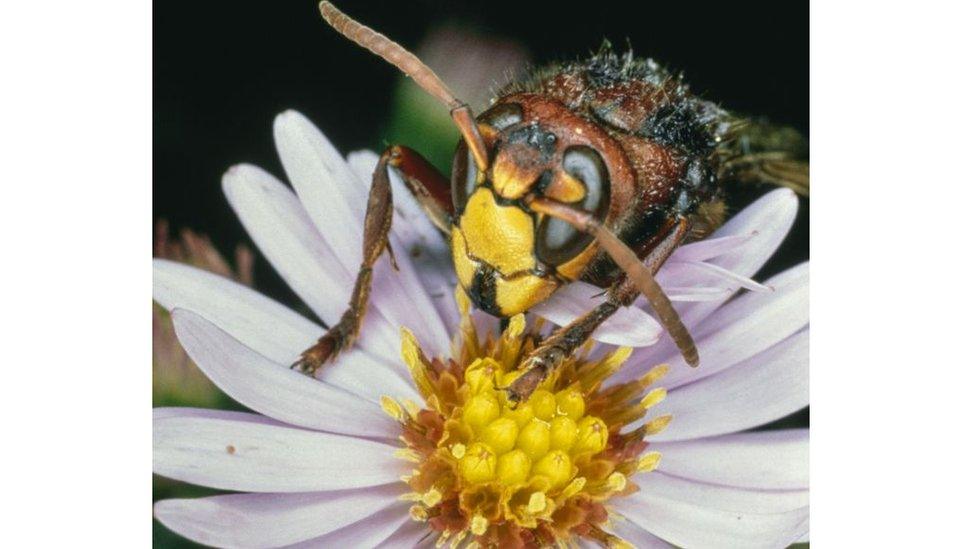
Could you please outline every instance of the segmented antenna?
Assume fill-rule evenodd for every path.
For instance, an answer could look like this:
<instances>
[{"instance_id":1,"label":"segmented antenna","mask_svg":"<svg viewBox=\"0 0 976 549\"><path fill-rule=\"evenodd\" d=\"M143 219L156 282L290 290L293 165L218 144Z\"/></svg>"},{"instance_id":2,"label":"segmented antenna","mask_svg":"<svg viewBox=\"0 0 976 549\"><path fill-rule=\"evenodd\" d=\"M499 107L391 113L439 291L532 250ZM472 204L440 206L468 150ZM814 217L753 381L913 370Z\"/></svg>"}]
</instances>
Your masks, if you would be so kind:
<instances>
[{"instance_id":1,"label":"segmented antenna","mask_svg":"<svg viewBox=\"0 0 976 549\"><path fill-rule=\"evenodd\" d=\"M486 171L488 167L487 148L478 130L475 118L469 106L458 99L442 80L432 70L413 54L389 38L354 20L326 0L319 3L321 13L326 22L345 37L382 58L402 71L429 94L437 99L450 109L452 118L459 129L481 171Z\"/></svg>"}]
</instances>

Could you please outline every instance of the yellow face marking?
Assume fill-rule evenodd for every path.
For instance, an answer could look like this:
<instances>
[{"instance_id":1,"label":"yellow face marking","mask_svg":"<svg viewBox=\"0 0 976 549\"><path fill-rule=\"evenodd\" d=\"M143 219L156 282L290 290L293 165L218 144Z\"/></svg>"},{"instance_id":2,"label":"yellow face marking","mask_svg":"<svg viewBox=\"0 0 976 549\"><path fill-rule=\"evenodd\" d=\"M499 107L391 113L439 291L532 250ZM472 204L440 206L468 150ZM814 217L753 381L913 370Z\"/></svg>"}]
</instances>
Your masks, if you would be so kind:
<instances>
[{"instance_id":1,"label":"yellow face marking","mask_svg":"<svg viewBox=\"0 0 976 549\"><path fill-rule=\"evenodd\" d=\"M571 259L558 266L556 270L562 276L568 279L573 280L578 279L590 262L600 250L596 243L592 243L580 253Z\"/></svg>"},{"instance_id":2,"label":"yellow face marking","mask_svg":"<svg viewBox=\"0 0 976 549\"><path fill-rule=\"evenodd\" d=\"M470 289L472 281L478 266L476 262L472 260L468 257L464 239L460 231L457 227L452 227L450 240L452 255L456 273L460 284L466 289Z\"/></svg>"},{"instance_id":3,"label":"yellow face marking","mask_svg":"<svg viewBox=\"0 0 976 549\"><path fill-rule=\"evenodd\" d=\"M558 283L554 280L542 278L534 275L524 275L511 280L498 279L496 283L495 301L502 315L508 317L525 311L549 297L558 287Z\"/></svg>"},{"instance_id":4,"label":"yellow face marking","mask_svg":"<svg viewBox=\"0 0 976 549\"><path fill-rule=\"evenodd\" d=\"M466 241L468 255L481 260L505 275L535 268L536 262L534 255L534 224L531 216L517 206L500 206L495 202L492 192L485 188L478 188L469 199L459 223L464 239L452 238L456 266L458 265L457 246L453 241L461 240Z\"/></svg>"},{"instance_id":5,"label":"yellow face marking","mask_svg":"<svg viewBox=\"0 0 976 549\"><path fill-rule=\"evenodd\" d=\"M538 173L521 168L510 155L500 153L493 163L491 180L495 191L499 196L508 199L517 199L523 196L538 178Z\"/></svg>"}]
</instances>

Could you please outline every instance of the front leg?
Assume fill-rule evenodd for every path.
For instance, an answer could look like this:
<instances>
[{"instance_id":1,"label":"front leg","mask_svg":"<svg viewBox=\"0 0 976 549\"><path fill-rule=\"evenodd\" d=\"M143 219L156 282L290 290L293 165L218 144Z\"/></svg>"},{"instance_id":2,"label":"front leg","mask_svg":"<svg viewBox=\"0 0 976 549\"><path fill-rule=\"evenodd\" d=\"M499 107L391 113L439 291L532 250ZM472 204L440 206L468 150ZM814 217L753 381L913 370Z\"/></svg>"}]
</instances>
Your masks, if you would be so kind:
<instances>
[{"instance_id":1,"label":"front leg","mask_svg":"<svg viewBox=\"0 0 976 549\"><path fill-rule=\"evenodd\" d=\"M624 276L608 290L607 300L571 323L555 331L525 358L518 368L523 373L506 388L509 399L515 402L521 402L528 398L540 383L566 359L579 349L598 327L621 307L631 305L642 292L629 277ZM653 275L659 270L666 260L682 241L689 228L688 221L681 219L671 228L643 261L644 265Z\"/></svg>"},{"instance_id":2,"label":"front leg","mask_svg":"<svg viewBox=\"0 0 976 549\"><path fill-rule=\"evenodd\" d=\"M322 365L335 359L341 351L354 343L360 330L369 300L373 266L385 249L390 249L391 257L395 264L388 238L392 222L393 207L388 168L394 169L403 179L411 193L419 200L434 223L439 225L450 216L449 183L418 153L403 146L391 146L381 155L373 174L364 227L363 258L348 307L338 322L334 325L312 346L303 352L300 357L291 367L313 376Z\"/></svg>"}]
</instances>

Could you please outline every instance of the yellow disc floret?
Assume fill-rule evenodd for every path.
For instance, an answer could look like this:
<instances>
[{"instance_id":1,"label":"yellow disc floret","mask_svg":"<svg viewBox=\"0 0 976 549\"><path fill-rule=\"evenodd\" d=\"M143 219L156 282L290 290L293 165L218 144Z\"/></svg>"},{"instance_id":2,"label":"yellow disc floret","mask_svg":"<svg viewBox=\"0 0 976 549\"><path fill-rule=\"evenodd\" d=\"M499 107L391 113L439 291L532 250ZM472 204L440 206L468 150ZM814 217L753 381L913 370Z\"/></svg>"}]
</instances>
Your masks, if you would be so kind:
<instances>
[{"instance_id":1,"label":"yellow disc floret","mask_svg":"<svg viewBox=\"0 0 976 549\"><path fill-rule=\"evenodd\" d=\"M654 470L661 456L656 452L645 453L645 437L666 427L670 415L644 420L647 410L667 396L663 389L647 390L667 369L659 368L629 383L603 387L604 381L629 357L629 349L617 350L593 361L571 356L523 402L510 402L505 388L520 375L519 366L539 339L539 324L529 330L523 316L513 318L504 332L481 341L462 296L459 301L462 311L461 330L451 360L428 360L409 331L404 330L403 355L426 406L384 398L380 402L388 415L403 425L401 440L407 445L396 454L411 462L412 472L403 478L413 491L403 497L417 504L410 508L410 516L439 532L437 540L453 547L470 541L482 546L505 546L515 539L532 539L541 544L565 546L577 535L606 545L614 540L623 542L601 528L608 520L607 502L637 489L628 477ZM638 419L645 423L627 427Z\"/></svg>"}]
</instances>

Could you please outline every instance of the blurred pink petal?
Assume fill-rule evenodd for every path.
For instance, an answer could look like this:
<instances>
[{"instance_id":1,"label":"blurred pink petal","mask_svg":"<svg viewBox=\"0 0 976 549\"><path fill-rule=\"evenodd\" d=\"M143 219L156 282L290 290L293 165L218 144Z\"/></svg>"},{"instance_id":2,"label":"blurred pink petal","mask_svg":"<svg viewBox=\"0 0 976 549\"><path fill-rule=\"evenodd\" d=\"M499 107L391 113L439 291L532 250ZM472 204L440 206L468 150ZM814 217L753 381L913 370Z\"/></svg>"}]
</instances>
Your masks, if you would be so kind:
<instances>
[{"instance_id":1,"label":"blurred pink petal","mask_svg":"<svg viewBox=\"0 0 976 549\"><path fill-rule=\"evenodd\" d=\"M261 492L302 492L366 487L396 482L404 470L403 462L395 458L388 445L363 439L237 419L214 417L212 412L195 417L186 414L174 415L154 411L153 434L153 472L169 478L220 489Z\"/></svg>"},{"instance_id":2,"label":"blurred pink petal","mask_svg":"<svg viewBox=\"0 0 976 549\"><path fill-rule=\"evenodd\" d=\"M159 501L154 506L154 516L168 528L189 539L206 545L224 547L272 547L303 541L332 532L370 516L389 506L394 499L406 489L401 483L357 489L326 492L283 494L234 494L192 499L174 499Z\"/></svg>"},{"instance_id":3,"label":"blurred pink petal","mask_svg":"<svg viewBox=\"0 0 976 549\"><path fill-rule=\"evenodd\" d=\"M193 312L178 309L172 313L177 335L187 352L210 379L227 394L242 404L266 416L298 426L335 433L378 438L396 439L400 430L375 404L325 382L317 381L257 353Z\"/></svg>"},{"instance_id":4,"label":"blurred pink petal","mask_svg":"<svg viewBox=\"0 0 976 549\"><path fill-rule=\"evenodd\" d=\"M653 443L653 449L662 453L663 457L658 469L668 474L700 482L747 488L774 490L805 489L809 487L809 429L792 429L742 433L677 442Z\"/></svg>"}]
</instances>

